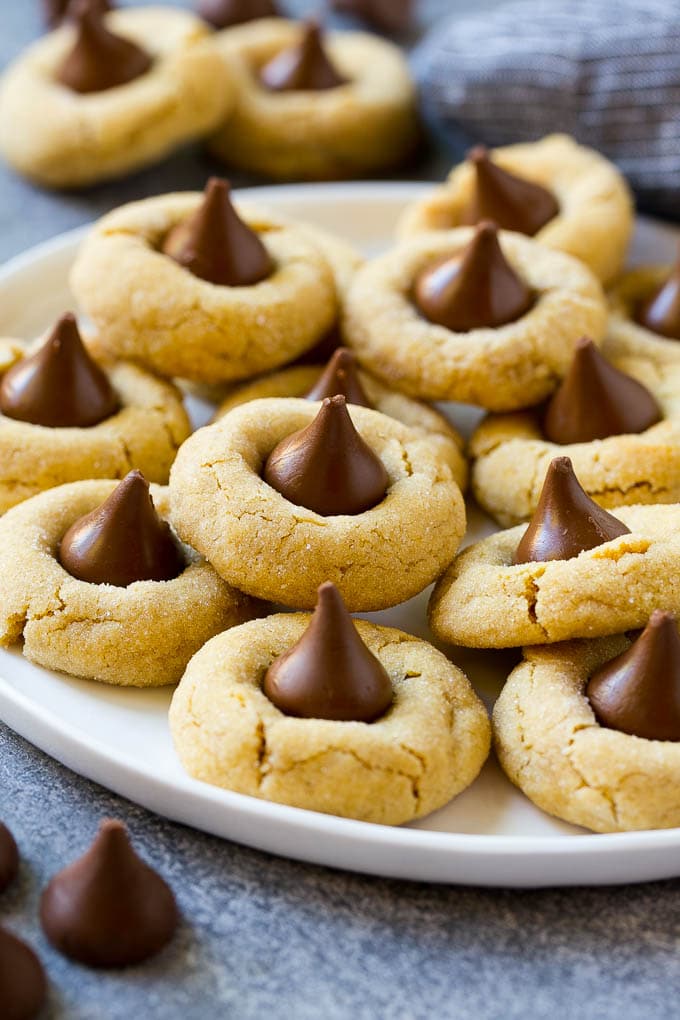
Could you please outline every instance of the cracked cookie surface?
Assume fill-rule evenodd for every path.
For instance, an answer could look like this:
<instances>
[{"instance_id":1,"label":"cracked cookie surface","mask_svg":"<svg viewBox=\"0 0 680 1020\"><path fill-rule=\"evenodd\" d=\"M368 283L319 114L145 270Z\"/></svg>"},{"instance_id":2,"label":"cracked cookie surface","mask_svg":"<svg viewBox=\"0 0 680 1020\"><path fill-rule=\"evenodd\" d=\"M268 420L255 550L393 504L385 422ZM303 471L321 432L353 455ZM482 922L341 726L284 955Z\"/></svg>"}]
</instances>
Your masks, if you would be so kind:
<instances>
[{"instance_id":1,"label":"cracked cookie surface","mask_svg":"<svg viewBox=\"0 0 680 1020\"><path fill-rule=\"evenodd\" d=\"M367 32L331 32L324 34L324 45L335 68L349 81L340 87L322 90L269 91L258 81L259 70L277 53L296 44L300 38L300 23L283 19L262 19L218 33L214 40L232 76L238 95L231 116L210 140L213 152L230 165L281 180L310 180L355 177L397 164L413 147L417 141L416 92L403 55L396 46Z\"/></svg>"},{"instance_id":2,"label":"cracked cookie surface","mask_svg":"<svg viewBox=\"0 0 680 1020\"><path fill-rule=\"evenodd\" d=\"M337 309L335 278L314 231L237 202L238 213L260 237L276 266L272 275L255 285L239 287L216 286L197 277L159 250L169 231L193 214L204 198L201 193L177 193L131 203L113 211L97 223L79 250L71 275L71 287L80 304L97 326L101 348L109 355L132 358L161 374L204 383L228 382L257 375L296 358L319 340L335 321Z\"/></svg>"},{"instance_id":3,"label":"cracked cookie surface","mask_svg":"<svg viewBox=\"0 0 680 1020\"><path fill-rule=\"evenodd\" d=\"M69 24L37 41L9 67L0 84L0 151L15 169L40 183L52 187L84 186L106 178L116 177L162 158L176 147L211 131L226 114L234 101L231 77L203 22L188 12L158 6L110 12L106 22L115 33L139 44L155 60L150 69L139 78L116 88L84 95L73 92L56 81L56 73L73 44L73 28Z\"/></svg>"},{"instance_id":4,"label":"cracked cookie surface","mask_svg":"<svg viewBox=\"0 0 680 1020\"><path fill-rule=\"evenodd\" d=\"M482 328L459 334L422 318L410 296L417 275L438 260L460 254L474 237L474 228L462 227L455 230L424 234L411 238L365 265L357 274L348 295L343 322L344 334L365 368L396 389L423 399L464 401L494 410L511 410L541 401L555 389L570 365L575 343L586 334L599 344L605 334L606 306L600 284L586 267L574 259L516 233L499 232L498 237L505 258L535 294L535 305L517 321L497 328Z\"/></svg>"},{"instance_id":5,"label":"cracked cookie surface","mask_svg":"<svg viewBox=\"0 0 680 1020\"><path fill-rule=\"evenodd\" d=\"M626 525L631 532L566 560L512 564L513 556L526 527L520 526L493 535L462 551L436 585L430 601L429 612L431 631L442 640L469 647L505 648L614 634L645 625L654 608L663 607L680 613L680 587L676 581L680 569L680 505L620 507L612 514Z\"/></svg>"},{"instance_id":6,"label":"cracked cookie surface","mask_svg":"<svg viewBox=\"0 0 680 1020\"><path fill-rule=\"evenodd\" d=\"M395 630L355 620L361 638L387 671L394 687L394 701L386 713L372 724L286 717L262 692L263 677L271 663L299 640L309 623L309 614L280 614L239 627L212 640L192 659L174 696L170 711L170 724L175 746L185 769L196 778L213 785L292 806L383 824L401 824L441 807L475 780L489 752L489 725L486 711L463 673L428 643Z\"/></svg>"},{"instance_id":7,"label":"cracked cookie surface","mask_svg":"<svg viewBox=\"0 0 680 1020\"><path fill-rule=\"evenodd\" d=\"M569 456L578 480L590 497L606 509L635 504L674 503L680 501L680 361L665 363L644 357L616 357L606 341L604 352L615 366L647 387L661 408L663 420L640 434L617 435L585 443L558 445L543 438L537 413L530 410L506 415L491 415L484 419L470 439L468 450L472 459L471 482L476 501L503 526L510 526L529 519L536 508L548 465L555 456Z\"/></svg>"},{"instance_id":8,"label":"cracked cookie surface","mask_svg":"<svg viewBox=\"0 0 680 1020\"><path fill-rule=\"evenodd\" d=\"M265 459L282 439L309 425L319 412L320 403L290 398L253 401L237 408L216 423L195 433L182 447L171 473L172 521L180 535L210 561L224 579L252 595L295 608L312 609L316 604L318 586L325 581L334 582L351 612L384 609L412 597L434 580L454 555L465 529L465 510L461 494L449 467L433 451L429 439L379 412L348 404L348 409L356 429L382 461L390 479L386 496L376 507L360 514L325 517L292 503L261 479Z\"/></svg>"},{"instance_id":9,"label":"cracked cookie surface","mask_svg":"<svg viewBox=\"0 0 680 1020\"><path fill-rule=\"evenodd\" d=\"M496 703L493 714L494 743L501 766L512 782L542 810L567 821L599 832L615 832L680 826L680 743L644 739L600 726L584 693L587 681L596 669L630 647L630 641L621 635L592 641L572 642L549 648L525 648L523 661L510 675Z\"/></svg>"},{"instance_id":10,"label":"cracked cookie surface","mask_svg":"<svg viewBox=\"0 0 680 1020\"><path fill-rule=\"evenodd\" d=\"M261 614L264 607L227 585L191 548L183 547L187 566L177 578L167 582L143 581L124 587L87 583L71 576L58 561L58 546L64 534L74 522L100 505L117 485L116 480L82 481L49 490L14 508L0 520L0 645L9 646L23 640L23 654L37 665L113 685L143 687L160 686L178 682L191 656L214 634ZM155 506L163 518L168 516L168 489L150 486Z\"/></svg>"},{"instance_id":11,"label":"cracked cookie surface","mask_svg":"<svg viewBox=\"0 0 680 1020\"><path fill-rule=\"evenodd\" d=\"M166 483L178 449L190 432L190 424L177 388L128 362L102 364L120 401L120 411L96 425L85 428L50 428L12 419L0 414L0 513L42 491L65 483L94 478L123 478L132 468L138 468L151 482Z\"/></svg>"},{"instance_id":12,"label":"cracked cookie surface","mask_svg":"<svg viewBox=\"0 0 680 1020\"><path fill-rule=\"evenodd\" d=\"M565 252L581 260L605 283L614 279L622 268L633 227L633 203L629 188L616 167L595 150L579 145L569 136L555 133L536 142L502 147L492 150L492 159L503 169L545 187L555 195L560 207L559 215L548 222L535 236L545 246ZM453 168L445 183L407 209L397 229L402 237L429 230L449 229L458 225L473 196L474 170L470 164L463 163Z\"/></svg>"},{"instance_id":13,"label":"cracked cookie surface","mask_svg":"<svg viewBox=\"0 0 680 1020\"><path fill-rule=\"evenodd\" d=\"M378 411L429 437L433 447L451 469L454 479L462 490L467 486L467 463L463 452L464 444L462 437L441 413L429 406L390 389L364 371L359 370L358 375L365 393L372 406ZM236 387L227 395L218 408L215 416L217 420L236 407L255 399L279 397L303 397L316 383L324 368L320 365L302 365L287 368Z\"/></svg>"}]
</instances>

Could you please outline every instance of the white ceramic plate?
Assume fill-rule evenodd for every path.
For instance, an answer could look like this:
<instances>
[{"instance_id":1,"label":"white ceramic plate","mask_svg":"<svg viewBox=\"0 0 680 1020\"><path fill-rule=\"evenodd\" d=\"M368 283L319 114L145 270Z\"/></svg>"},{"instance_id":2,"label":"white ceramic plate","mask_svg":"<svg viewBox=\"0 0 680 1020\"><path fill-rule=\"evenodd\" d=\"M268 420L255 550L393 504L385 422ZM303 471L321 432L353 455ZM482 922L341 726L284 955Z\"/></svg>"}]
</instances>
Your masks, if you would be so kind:
<instances>
[{"instance_id":1,"label":"white ceramic plate","mask_svg":"<svg viewBox=\"0 0 680 1020\"><path fill-rule=\"evenodd\" d=\"M680 875L680 829L626 834L593 835L560 822L539 811L508 782L492 759L472 787L448 806L411 826L391 828L294 809L219 790L186 777L174 753L166 720L171 691L118 690L52 673L29 664L18 651L0 651L0 716L12 728L75 771L167 817L250 846L293 858L385 876L465 884L529 886L619 883ZM292 186L241 192L244 196L343 234L369 253L388 244L394 224L405 204L423 192L424 185L380 184ZM56 316L72 306L66 279L83 230L77 230L36 248L0 269L0 333L30 339L46 329ZM455 658L490 705L515 660L514 653L476 653L456 650ZM670 261L679 231L650 221L639 221L632 261ZM429 638L425 620L426 592L407 604L368 617ZM473 409L448 405L449 414L466 432L479 415ZM471 516L468 542L494 530L478 511ZM196 403L191 409L197 423L206 420L207 408Z\"/></svg>"}]
</instances>

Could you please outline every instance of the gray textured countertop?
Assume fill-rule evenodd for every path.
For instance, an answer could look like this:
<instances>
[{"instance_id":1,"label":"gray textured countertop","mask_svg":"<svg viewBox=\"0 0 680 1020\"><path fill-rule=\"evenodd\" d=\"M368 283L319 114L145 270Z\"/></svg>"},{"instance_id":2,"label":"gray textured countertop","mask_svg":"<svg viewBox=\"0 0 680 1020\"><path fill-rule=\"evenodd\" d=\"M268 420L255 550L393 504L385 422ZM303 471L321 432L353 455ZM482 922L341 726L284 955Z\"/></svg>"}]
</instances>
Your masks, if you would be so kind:
<instances>
[{"instance_id":1,"label":"gray textured countertop","mask_svg":"<svg viewBox=\"0 0 680 1020\"><path fill-rule=\"evenodd\" d=\"M680 881L619 888L528 892L432 887L355 876L273 858L166 822L64 769L0 724L0 815L17 835L23 861L20 880L0 899L0 919L33 943L47 967L52 995L46 1016L79 1020L236 1017L355 1018L548 1018L658 1018L676 1015L680 973ZM168 951L150 964L121 973L101 974L67 963L49 948L36 923L39 892L51 874L86 848L103 816L121 817L129 826L137 847L172 883L185 918L180 934ZM34 190L0 168L0 259L95 216L120 202L169 189L200 187L213 166L194 149L129 180L76 195L51 195ZM2 1L0 49L3 64L38 32L37 0ZM451 0L424 0L425 13L474 5ZM301 0L290 6L308 10L315 5Z\"/></svg>"}]
</instances>

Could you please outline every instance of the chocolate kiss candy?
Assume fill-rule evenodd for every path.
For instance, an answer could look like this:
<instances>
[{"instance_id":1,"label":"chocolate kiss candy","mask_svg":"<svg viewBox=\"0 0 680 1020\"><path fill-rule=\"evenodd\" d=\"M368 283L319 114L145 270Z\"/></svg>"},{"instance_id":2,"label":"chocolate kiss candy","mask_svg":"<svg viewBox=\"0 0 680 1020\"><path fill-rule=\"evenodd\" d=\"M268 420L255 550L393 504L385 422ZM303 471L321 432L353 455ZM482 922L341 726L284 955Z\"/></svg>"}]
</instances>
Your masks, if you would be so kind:
<instances>
[{"instance_id":1,"label":"chocolate kiss candy","mask_svg":"<svg viewBox=\"0 0 680 1020\"><path fill-rule=\"evenodd\" d=\"M649 740L680 741L680 638L675 617L672 613L655 610L650 618L647 627L627 651L608 662L594 673L587 684L586 693L600 725Z\"/></svg>"},{"instance_id":2,"label":"chocolate kiss candy","mask_svg":"<svg viewBox=\"0 0 680 1020\"><path fill-rule=\"evenodd\" d=\"M178 923L178 912L172 892L164 880L137 855L130 843L125 825L117 821L106 819L89 851L53 878L42 895L40 913L42 926L51 943L64 955L92 967L121 967L136 964L156 954L171 940Z\"/></svg>"},{"instance_id":3,"label":"chocolate kiss candy","mask_svg":"<svg viewBox=\"0 0 680 1020\"><path fill-rule=\"evenodd\" d=\"M218 29L222 29L261 18L281 16L273 0L199 0L197 9L200 16Z\"/></svg>"},{"instance_id":4,"label":"chocolate kiss candy","mask_svg":"<svg viewBox=\"0 0 680 1020\"><path fill-rule=\"evenodd\" d=\"M543 430L547 439L558 444L581 443L614 435L640 433L660 420L661 412L654 398L644 386L609 363L589 338L582 338L576 345L572 362L567 374L547 405L543 419Z\"/></svg>"},{"instance_id":5,"label":"chocolate kiss candy","mask_svg":"<svg viewBox=\"0 0 680 1020\"><path fill-rule=\"evenodd\" d=\"M495 224L486 222L479 225L472 240L462 254L436 263L425 270L417 277L413 290L413 298L418 309L429 321L460 333L481 328L495 328L518 319L530 309L533 303L532 292L507 262L499 244Z\"/></svg>"},{"instance_id":6,"label":"chocolate kiss candy","mask_svg":"<svg viewBox=\"0 0 680 1020\"><path fill-rule=\"evenodd\" d=\"M38 1016L47 996L47 984L44 971L39 959L30 947L5 929L0 926L0 1016L5 1020L31 1020Z\"/></svg>"},{"instance_id":7,"label":"chocolate kiss candy","mask_svg":"<svg viewBox=\"0 0 680 1020\"><path fill-rule=\"evenodd\" d=\"M4 891L13 880L18 872L19 858L17 845L9 829L0 821L0 893Z\"/></svg>"},{"instance_id":8,"label":"chocolate kiss candy","mask_svg":"<svg viewBox=\"0 0 680 1020\"><path fill-rule=\"evenodd\" d=\"M247 286L256 284L272 274L274 266L267 250L255 232L250 229L238 215L231 201L229 182L218 178L211 178L206 186L204 200L193 215L170 232L163 246L163 251L194 275L213 284L223 286Z\"/></svg>"},{"instance_id":9,"label":"chocolate kiss candy","mask_svg":"<svg viewBox=\"0 0 680 1020\"><path fill-rule=\"evenodd\" d=\"M106 375L92 359L83 345L74 315L68 313L59 320L48 338L37 352L24 358L6 372L0 384L0 411L7 417L37 425L48 427L84 428L93 426L116 413L119 408L119 400Z\"/></svg>"},{"instance_id":10,"label":"chocolate kiss candy","mask_svg":"<svg viewBox=\"0 0 680 1020\"><path fill-rule=\"evenodd\" d=\"M286 715L329 720L372 722L384 714L393 700L392 682L383 666L362 641L335 585L328 582L319 587L317 605L308 628L298 642L285 654L274 661L267 671L264 681L264 693Z\"/></svg>"},{"instance_id":11,"label":"chocolate kiss candy","mask_svg":"<svg viewBox=\"0 0 680 1020\"><path fill-rule=\"evenodd\" d=\"M54 28L63 20L67 13L71 4L71 0L43 0L44 18L45 22L50 28ZM97 6L103 15L111 10L113 5L107 0L91 0L91 3Z\"/></svg>"},{"instance_id":12,"label":"chocolate kiss candy","mask_svg":"<svg viewBox=\"0 0 680 1020\"><path fill-rule=\"evenodd\" d=\"M514 175L492 162L485 146L476 146L468 155L468 159L474 164L476 173L476 185L474 198L463 215L462 223L473 224L486 219L492 220L502 229L514 231L533 236L547 223L559 214L559 205L551 192L539 185Z\"/></svg>"},{"instance_id":13,"label":"chocolate kiss candy","mask_svg":"<svg viewBox=\"0 0 680 1020\"><path fill-rule=\"evenodd\" d=\"M626 526L590 499L577 480L569 457L558 457L550 462L537 507L515 553L513 564L567 560L577 556L582 551L594 548L619 536L630 533Z\"/></svg>"},{"instance_id":14,"label":"chocolate kiss candy","mask_svg":"<svg viewBox=\"0 0 680 1020\"><path fill-rule=\"evenodd\" d=\"M310 391L306 395L306 399L315 401L338 395L343 395L348 403L371 408L372 406L365 393L358 375L355 355L347 348L341 347L336 350L322 374Z\"/></svg>"},{"instance_id":15,"label":"chocolate kiss candy","mask_svg":"<svg viewBox=\"0 0 680 1020\"><path fill-rule=\"evenodd\" d=\"M301 42L280 52L261 69L260 78L263 85L271 91L318 91L330 89L346 84L347 80L336 71L325 52L322 42L320 27L316 22L309 21L305 23Z\"/></svg>"},{"instance_id":16,"label":"chocolate kiss candy","mask_svg":"<svg viewBox=\"0 0 680 1020\"><path fill-rule=\"evenodd\" d=\"M332 0L332 8L340 12L351 14L365 21L384 32L398 34L406 31L410 27L412 14L412 0Z\"/></svg>"},{"instance_id":17,"label":"chocolate kiss candy","mask_svg":"<svg viewBox=\"0 0 680 1020\"><path fill-rule=\"evenodd\" d=\"M660 335L671 339L680 340L680 249L678 257L669 277L659 289L637 309L636 319L642 326Z\"/></svg>"},{"instance_id":18,"label":"chocolate kiss candy","mask_svg":"<svg viewBox=\"0 0 680 1020\"><path fill-rule=\"evenodd\" d=\"M345 396L340 395L324 399L318 414L311 424L281 441L268 457L264 470L264 480L291 502L324 516L356 515L374 507L384 498L389 482L389 478L382 462L357 432L347 410Z\"/></svg>"},{"instance_id":19,"label":"chocolate kiss candy","mask_svg":"<svg viewBox=\"0 0 680 1020\"><path fill-rule=\"evenodd\" d=\"M121 587L143 580L168 581L176 577L185 569L184 559L168 524L157 515L149 491L149 484L138 470L133 470L121 481L104 503L72 525L61 540L59 559L62 565L73 577L94 584L109 584Z\"/></svg>"},{"instance_id":20,"label":"chocolate kiss candy","mask_svg":"<svg viewBox=\"0 0 680 1020\"><path fill-rule=\"evenodd\" d=\"M63 63L57 74L58 81L73 91L83 94L104 91L127 83L136 79L148 71L152 64L152 59L146 52L128 39L115 35L105 26L100 5L92 0L80 0L69 9L75 20L77 34L75 44Z\"/></svg>"}]
</instances>

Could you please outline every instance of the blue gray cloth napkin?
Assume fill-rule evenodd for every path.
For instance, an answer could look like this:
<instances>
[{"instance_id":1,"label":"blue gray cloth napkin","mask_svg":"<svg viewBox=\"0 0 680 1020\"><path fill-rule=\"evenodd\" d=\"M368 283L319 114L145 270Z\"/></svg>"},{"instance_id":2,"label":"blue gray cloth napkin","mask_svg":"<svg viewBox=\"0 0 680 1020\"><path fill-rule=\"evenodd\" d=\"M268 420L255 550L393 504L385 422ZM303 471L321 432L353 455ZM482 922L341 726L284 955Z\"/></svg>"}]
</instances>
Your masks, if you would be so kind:
<instances>
[{"instance_id":1,"label":"blue gray cloth napkin","mask_svg":"<svg viewBox=\"0 0 680 1020\"><path fill-rule=\"evenodd\" d=\"M634 188L642 207L680 220L680 1L672 0L514 0L495 9L447 19L432 29L413 53L413 65L421 90L426 117L459 141L461 129L469 141L497 145L535 139L553 131L566 131L616 162Z\"/></svg>"}]
</instances>

